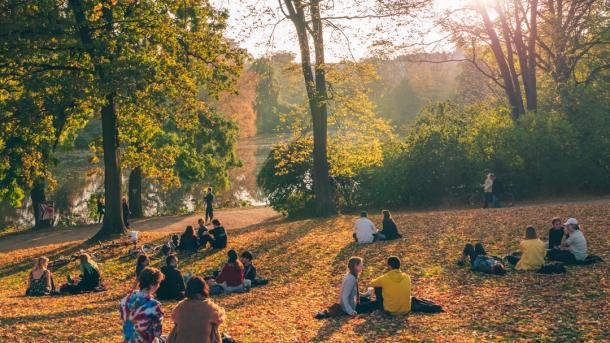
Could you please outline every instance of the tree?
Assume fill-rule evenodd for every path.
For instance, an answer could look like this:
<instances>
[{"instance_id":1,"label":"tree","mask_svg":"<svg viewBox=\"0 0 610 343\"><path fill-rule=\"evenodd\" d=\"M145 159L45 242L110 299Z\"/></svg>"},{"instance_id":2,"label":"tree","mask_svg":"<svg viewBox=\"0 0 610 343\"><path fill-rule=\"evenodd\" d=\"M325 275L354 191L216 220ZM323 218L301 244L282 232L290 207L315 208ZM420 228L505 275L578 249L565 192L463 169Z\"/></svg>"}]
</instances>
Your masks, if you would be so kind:
<instances>
[{"instance_id":1,"label":"tree","mask_svg":"<svg viewBox=\"0 0 610 343\"><path fill-rule=\"evenodd\" d=\"M318 215L327 215L335 212L335 207L332 200L329 179L329 170L327 152L327 124L328 110L326 102L328 98L325 71L323 28L320 13L320 0L312 0L308 2L300 0L284 0L285 8L281 7L284 14L294 24L301 54L301 63L306 90L309 102L309 108L313 125L313 167L312 174L314 191L316 203L316 211ZM315 61L312 66L311 55L311 48L308 35L312 36L315 57ZM306 17L306 10L309 14L309 18Z\"/></svg>"}]
</instances>

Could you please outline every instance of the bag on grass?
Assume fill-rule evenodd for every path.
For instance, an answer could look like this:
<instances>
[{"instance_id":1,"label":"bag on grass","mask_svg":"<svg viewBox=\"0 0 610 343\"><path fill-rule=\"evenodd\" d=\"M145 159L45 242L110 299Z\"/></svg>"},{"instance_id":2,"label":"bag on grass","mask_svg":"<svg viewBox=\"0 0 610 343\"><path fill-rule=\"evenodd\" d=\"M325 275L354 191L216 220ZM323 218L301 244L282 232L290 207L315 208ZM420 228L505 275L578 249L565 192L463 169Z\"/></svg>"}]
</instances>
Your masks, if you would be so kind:
<instances>
[{"instance_id":1,"label":"bag on grass","mask_svg":"<svg viewBox=\"0 0 610 343\"><path fill-rule=\"evenodd\" d=\"M589 265L600 262L603 262L603 258L602 260L601 257L594 255L589 255L585 260L580 262L579 264L585 265Z\"/></svg>"},{"instance_id":2,"label":"bag on grass","mask_svg":"<svg viewBox=\"0 0 610 343\"><path fill-rule=\"evenodd\" d=\"M439 313L443 312L443 308L439 305L432 302L428 300L416 298L417 297L412 297L411 302L411 311L413 312L426 313Z\"/></svg>"},{"instance_id":3,"label":"bag on grass","mask_svg":"<svg viewBox=\"0 0 610 343\"><path fill-rule=\"evenodd\" d=\"M550 264L546 264L538 270L538 273L547 274L561 274L566 273L566 269L562 263L548 263Z\"/></svg>"}]
</instances>

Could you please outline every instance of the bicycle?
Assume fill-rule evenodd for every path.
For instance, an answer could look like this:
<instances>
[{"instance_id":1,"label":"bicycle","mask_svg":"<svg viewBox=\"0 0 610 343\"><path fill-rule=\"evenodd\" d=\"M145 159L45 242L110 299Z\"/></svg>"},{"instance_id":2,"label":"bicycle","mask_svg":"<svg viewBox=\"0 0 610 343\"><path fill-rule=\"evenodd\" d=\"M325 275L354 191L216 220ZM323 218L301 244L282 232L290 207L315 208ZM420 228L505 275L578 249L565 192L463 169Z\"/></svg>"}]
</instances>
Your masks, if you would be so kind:
<instances>
[{"instance_id":1,"label":"bicycle","mask_svg":"<svg viewBox=\"0 0 610 343\"><path fill-rule=\"evenodd\" d=\"M174 240L171 237L170 240L165 243L156 245L147 243L142 245L140 249L139 249L141 253L145 254L152 258L160 257L158 256L162 253L165 255L172 251L176 250L177 246ZM168 252L162 252L165 248Z\"/></svg>"}]
</instances>

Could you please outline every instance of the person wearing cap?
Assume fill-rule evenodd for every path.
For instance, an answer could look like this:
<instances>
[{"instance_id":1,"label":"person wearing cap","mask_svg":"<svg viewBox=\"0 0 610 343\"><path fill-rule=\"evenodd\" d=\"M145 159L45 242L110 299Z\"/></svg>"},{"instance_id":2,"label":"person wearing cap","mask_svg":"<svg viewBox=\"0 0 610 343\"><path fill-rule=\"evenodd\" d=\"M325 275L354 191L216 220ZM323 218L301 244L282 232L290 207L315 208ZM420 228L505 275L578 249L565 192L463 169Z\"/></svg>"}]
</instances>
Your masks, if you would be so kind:
<instances>
[{"instance_id":1,"label":"person wearing cap","mask_svg":"<svg viewBox=\"0 0 610 343\"><path fill-rule=\"evenodd\" d=\"M353 236L357 243L362 244L372 243L375 239L377 234L377 230L373 222L367 217L368 215L366 211L362 211L359 219L357 219L355 223Z\"/></svg>"},{"instance_id":2,"label":"person wearing cap","mask_svg":"<svg viewBox=\"0 0 610 343\"><path fill-rule=\"evenodd\" d=\"M578 221L574 218L570 218L563 224L569 237L564 236L561 243L559 250L553 250L549 255L549 260L559 261L569 263L574 263L585 260L588 255L586 240L578 224Z\"/></svg>"}]
</instances>

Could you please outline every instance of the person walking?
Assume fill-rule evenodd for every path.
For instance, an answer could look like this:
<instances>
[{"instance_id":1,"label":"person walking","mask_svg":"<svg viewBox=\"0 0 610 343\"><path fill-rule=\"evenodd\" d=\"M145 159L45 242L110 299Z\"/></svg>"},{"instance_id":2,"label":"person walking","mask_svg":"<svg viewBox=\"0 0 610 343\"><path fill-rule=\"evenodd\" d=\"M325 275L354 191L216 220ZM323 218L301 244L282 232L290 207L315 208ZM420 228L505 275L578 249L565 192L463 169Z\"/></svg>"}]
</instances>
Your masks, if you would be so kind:
<instances>
[{"instance_id":1,"label":"person walking","mask_svg":"<svg viewBox=\"0 0 610 343\"><path fill-rule=\"evenodd\" d=\"M213 219L214 216L213 211L213 204L215 197L213 193L212 192L212 188L208 186L207 193L204 198L206 204L205 215L205 219L206 223L210 223Z\"/></svg>"},{"instance_id":2,"label":"person walking","mask_svg":"<svg viewBox=\"0 0 610 343\"><path fill-rule=\"evenodd\" d=\"M105 205L103 196L100 193L97 198L97 203L98 221L96 222L101 223L102 219L105 214Z\"/></svg>"},{"instance_id":3,"label":"person walking","mask_svg":"<svg viewBox=\"0 0 610 343\"><path fill-rule=\"evenodd\" d=\"M127 201L126 197L123 197L122 200L122 205L123 219L124 223L127 228L131 228L130 227L129 221L128 221L131 214Z\"/></svg>"},{"instance_id":4,"label":"person walking","mask_svg":"<svg viewBox=\"0 0 610 343\"><path fill-rule=\"evenodd\" d=\"M484 202L483 209L488 208L492 201L493 196L492 193L493 182L491 178L492 174L487 168L484 172L485 178L483 186L484 196Z\"/></svg>"}]
</instances>

